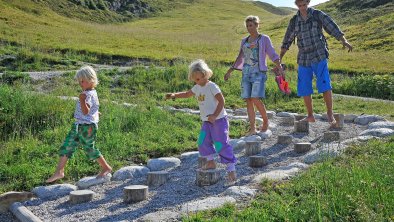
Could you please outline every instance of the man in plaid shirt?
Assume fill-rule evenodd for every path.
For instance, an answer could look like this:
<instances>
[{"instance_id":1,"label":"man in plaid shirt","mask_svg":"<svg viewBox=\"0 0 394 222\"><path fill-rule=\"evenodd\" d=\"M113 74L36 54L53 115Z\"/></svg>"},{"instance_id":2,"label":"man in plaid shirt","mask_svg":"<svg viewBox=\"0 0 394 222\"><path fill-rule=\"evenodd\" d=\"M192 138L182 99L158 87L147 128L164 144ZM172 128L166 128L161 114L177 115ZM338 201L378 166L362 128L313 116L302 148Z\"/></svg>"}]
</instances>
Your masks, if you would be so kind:
<instances>
[{"instance_id":1,"label":"man in plaid shirt","mask_svg":"<svg viewBox=\"0 0 394 222\"><path fill-rule=\"evenodd\" d=\"M349 52L352 51L352 47L345 38L343 33L332 19L328 15L321 11L308 7L310 0L296 0L295 3L299 9L296 15L291 19L282 43L280 56L281 60L289 48L293 41L297 38L298 54L297 58L298 70L298 81L297 86L298 96L303 97L308 114L304 121L315 122L313 111L312 99L311 94L313 94L312 81L314 72L316 79L316 84L318 89L318 93L323 93L323 97L327 108L328 119L331 127L336 127L336 122L333 116L332 88L329 74L327 61L328 57L328 50L326 40L322 31L323 28L329 34L342 42L343 46L347 48Z\"/></svg>"}]
</instances>

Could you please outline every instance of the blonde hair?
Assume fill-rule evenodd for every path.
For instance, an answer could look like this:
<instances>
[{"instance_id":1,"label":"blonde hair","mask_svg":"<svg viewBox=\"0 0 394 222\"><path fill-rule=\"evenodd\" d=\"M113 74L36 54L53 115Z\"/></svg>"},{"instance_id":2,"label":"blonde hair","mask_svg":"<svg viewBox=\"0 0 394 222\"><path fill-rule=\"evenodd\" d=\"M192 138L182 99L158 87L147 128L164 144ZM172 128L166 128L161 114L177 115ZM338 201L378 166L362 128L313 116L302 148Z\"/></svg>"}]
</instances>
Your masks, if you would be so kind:
<instances>
[{"instance_id":1,"label":"blonde hair","mask_svg":"<svg viewBox=\"0 0 394 222\"><path fill-rule=\"evenodd\" d=\"M200 73L204 76L202 77L205 78L209 79L213 74L212 70L210 69L204 60L200 59L193 61L189 66L189 72L188 79L193 82L193 78L196 73Z\"/></svg>"},{"instance_id":2,"label":"blonde hair","mask_svg":"<svg viewBox=\"0 0 394 222\"><path fill-rule=\"evenodd\" d=\"M90 66L82 66L77 72L75 76L75 77L78 81L81 80L85 80L93 84L93 87L97 86L98 82L98 79L95 70Z\"/></svg>"},{"instance_id":3,"label":"blonde hair","mask_svg":"<svg viewBox=\"0 0 394 222\"><path fill-rule=\"evenodd\" d=\"M247 22L252 22L256 25L258 25L260 22L260 20L258 16L250 15L246 17L245 20L245 24L246 26Z\"/></svg>"}]
</instances>

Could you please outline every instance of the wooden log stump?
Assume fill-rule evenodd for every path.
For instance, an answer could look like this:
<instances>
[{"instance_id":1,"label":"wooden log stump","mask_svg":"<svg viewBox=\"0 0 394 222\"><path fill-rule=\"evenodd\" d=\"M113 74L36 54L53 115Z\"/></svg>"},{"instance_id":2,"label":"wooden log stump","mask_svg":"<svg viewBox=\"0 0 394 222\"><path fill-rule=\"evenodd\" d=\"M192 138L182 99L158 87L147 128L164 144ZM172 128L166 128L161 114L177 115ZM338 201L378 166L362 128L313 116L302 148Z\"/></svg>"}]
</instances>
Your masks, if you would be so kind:
<instances>
[{"instance_id":1,"label":"wooden log stump","mask_svg":"<svg viewBox=\"0 0 394 222\"><path fill-rule=\"evenodd\" d=\"M305 121L295 121L294 124L294 131L297 133L308 133L309 131L309 122Z\"/></svg>"},{"instance_id":2,"label":"wooden log stump","mask_svg":"<svg viewBox=\"0 0 394 222\"><path fill-rule=\"evenodd\" d=\"M69 201L71 204L75 204L87 202L91 201L93 198L94 192L90 190L77 190L75 191L71 191L69 197Z\"/></svg>"},{"instance_id":3,"label":"wooden log stump","mask_svg":"<svg viewBox=\"0 0 394 222\"><path fill-rule=\"evenodd\" d=\"M327 131L329 132L324 132L323 139L323 141L328 142L335 141L339 141L340 137L340 133L336 131Z\"/></svg>"},{"instance_id":4,"label":"wooden log stump","mask_svg":"<svg viewBox=\"0 0 394 222\"><path fill-rule=\"evenodd\" d=\"M204 157L200 157L202 156L198 157L198 168L202 168L206 165L207 161L208 160Z\"/></svg>"},{"instance_id":5,"label":"wooden log stump","mask_svg":"<svg viewBox=\"0 0 394 222\"><path fill-rule=\"evenodd\" d=\"M277 141L278 144L291 144L292 142L292 136L288 135L279 135Z\"/></svg>"},{"instance_id":6,"label":"wooden log stump","mask_svg":"<svg viewBox=\"0 0 394 222\"><path fill-rule=\"evenodd\" d=\"M248 141L250 142L246 142L245 154L246 156L250 156L258 154L261 152L261 142L255 141Z\"/></svg>"},{"instance_id":7,"label":"wooden log stump","mask_svg":"<svg viewBox=\"0 0 394 222\"><path fill-rule=\"evenodd\" d=\"M196 173L196 184L201 187L202 186L209 186L215 184L219 181L220 177L220 173L217 169L213 169L207 170L198 169Z\"/></svg>"},{"instance_id":8,"label":"wooden log stump","mask_svg":"<svg viewBox=\"0 0 394 222\"><path fill-rule=\"evenodd\" d=\"M296 119L292 116L288 117L278 117L279 120L279 124L285 126L290 126L294 125L294 120Z\"/></svg>"},{"instance_id":9,"label":"wooden log stump","mask_svg":"<svg viewBox=\"0 0 394 222\"><path fill-rule=\"evenodd\" d=\"M249 159L249 166L252 167L256 168L266 166L268 163L267 159L265 157L261 156L250 156Z\"/></svg>"},{"instance_id":10,"label":"wooden log stump","mask_svg":"<svg viewBox=\"0 0 394 222\"><path fill-rule=\"evenodd\" d=\"M140 185L132 185L124 187L124 197L123 195L124 202L129 203L133 203L141 201L147 199L148 195L148 186Z\"/></svg>"},{"instance_id":11,"label":"wooden log stump","mask_svg":"<svg viewBox=\"0 0 394 222\"><path fill-rule=\"evenodd\" d=\"M340 114L336 113L335 115L334 113L334 118L336 121L336 125L333 127L336 129L342 129L344 125L344 114Z\"/></svg>"},{"instance_id":12,"label":"wooden log stump","mask_svg":"<svg viewBox=\"0 0 394 222\"><path fill-rule=\"evenodd\" d=\"M304 143L297 143L294 145L294 149L296 153L300 153L309 152L307 151L311 150L311 143L307 142L302 142Z\"/></svg>"},{"instance_id":13,"label":"wooden log stump","mask_svg":"<svg viewBox=\"0 0 394 222\"><path fill-rule=\"evenodd\" d=\"M307 117L306 115L298 114L296 115L294 115L294 117L295 121L299 121Z\"/></svg>"},{"instance_id":14,"label":"wooden log stump","mask_svg":"<svg viewBox=\"0 0 394 222\"><path fill-rule=\"evenodd\" d=\"M150 171L152 172L148 172L147 181L147 185L150 186L159 186L165 183L168 179L168 175L169 175L167 171Z\"/></svg>"},{"instance_id":15,"label":"wooden log stump","mask_svg":"<svg viewBox=\"0 0 394 222\"><path fill-rule=\"evenodd\" d=\"M12 204L11 205L9 209L17 219L22 222L41 222L43 221L36 216L29 210L19 202L15 202Z\"/></svg>"}]
</instances>

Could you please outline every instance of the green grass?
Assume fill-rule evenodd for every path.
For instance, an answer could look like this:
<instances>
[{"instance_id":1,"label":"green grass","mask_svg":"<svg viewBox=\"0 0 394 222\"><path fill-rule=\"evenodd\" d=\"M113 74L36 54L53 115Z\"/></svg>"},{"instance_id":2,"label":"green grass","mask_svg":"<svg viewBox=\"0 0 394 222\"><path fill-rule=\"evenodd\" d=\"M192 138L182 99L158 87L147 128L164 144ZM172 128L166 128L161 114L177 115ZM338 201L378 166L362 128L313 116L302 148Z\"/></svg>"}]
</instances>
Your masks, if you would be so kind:
<instances>
[{"instance_id":1,"label":"green grass","mask_svg":"<svg viewBox=\"0 0 394 222\"><path fill-rule=\"evenodd\" d=\"M221 208L206 212L201 212L184 218L184 221L392 221L394 217L394 193L392 167L394 163L394 136L384 141L374 140L360 146L351 146L342 156L335 159L329 159L322 163L313 165L310 169L288 182L275 182L266 180L261 183L261 193L245 207L239 209L232 204Z\"/></svg>"},{"instance_id":2,"label":"green grass","mask_svg":"<svg viewBox=\"0 0 394 222\"><path fill-rule=\"evenodd\" d=\"M243 22L244 18L252 12L262 18L261 31L271 37L275 47L279 49L287 24L291 16L284 17L269 12L251 2L232 0L214 1L204 0L179 8L161 13L156 17L119 24L96 24L65 17L55 13L47 7L25 0L14 2L2 0L0 4L0 30L0 40L17 44L30 48L38 48L43 51L71 51L77 53L86 52L95 55L103 55L116 57L143 58L159 61L166 61L178 58L189 61L198 58L203 58L209 61L229 63L233 61L237 54L241 38L247 34ZM351 53L344 53L339 42L329 38L330 50L330 69L346 73L363 73L367 72L378 73L392 73L394 53L392 49L393 32L390 27L393 22L393 13L389 11L381 16L377 13L368 22L368 29L361 27L360 24L352 25L343 24L342 28L356 49ZM293 46L286 56L284 62L295 65L296 50ZM381 31L380 27L384 27L385 36L376 36ZM369 39L365 39L366 35L376 37ZM383 48L376 46L385 42ZM380 30L370 32L367 30Z\"/></svg>"},{"instance_id":3,"label":"green grass","mask_svg":"<svg viewBox=\"0 0 394 222\"><path fill-rule=\"evenodd\" d=\"M58 150L74 121L72 117L75 107L75 102L71 100L64 101L50 95L25 92L16 84L12 87L4 85L0 86L0 126L0 193L12 190L29 190L35 186L42 185L44 180L53 173L58 159ZM179 113L172 113L158 108L154 102L144 95L140 95L142 102L135 108L126 107L114 104L110 101L101 98L100 105L101 114L97 142L97 146L114 169L133 164L145 163L150 158L175 155L188 151L197 150L196 143L201 123L198 116ZM95 175L98 171L98 164L94 162L89 162L82 151L78 151L75 159L71 160L66 169L66 178L62 181L78 181L82 176ZM246 124L240 121L233 121L230 137L240 137L246 129ZM77 90L73 95L79 95Z\"/></svg>"}]
</instances>

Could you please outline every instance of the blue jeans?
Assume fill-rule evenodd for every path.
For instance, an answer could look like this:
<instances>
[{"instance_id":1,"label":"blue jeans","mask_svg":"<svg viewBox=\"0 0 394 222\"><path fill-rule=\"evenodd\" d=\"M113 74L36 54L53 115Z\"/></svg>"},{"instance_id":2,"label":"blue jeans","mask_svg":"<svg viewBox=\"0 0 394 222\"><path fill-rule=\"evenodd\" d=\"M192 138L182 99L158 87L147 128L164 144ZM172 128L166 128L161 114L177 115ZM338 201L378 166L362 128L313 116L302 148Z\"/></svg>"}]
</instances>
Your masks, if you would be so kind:
<instances>
[{"instance_id":1,"label":"blue jeans","mask_svg":"<svg viewBox=\"0 0 394 222\"><path fill-rule=\"evenodd\" d=\"M244 73L243 71L242 76L241 86L242 88L241 96L243 99L252 98L265 98L265 83L267 79L267 76L265 72L259 71L261 72Z\"/></svg>"}]
</instances>

